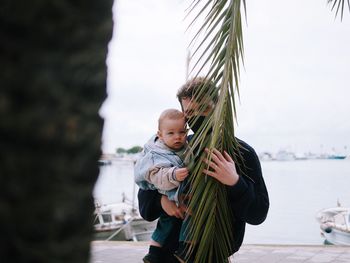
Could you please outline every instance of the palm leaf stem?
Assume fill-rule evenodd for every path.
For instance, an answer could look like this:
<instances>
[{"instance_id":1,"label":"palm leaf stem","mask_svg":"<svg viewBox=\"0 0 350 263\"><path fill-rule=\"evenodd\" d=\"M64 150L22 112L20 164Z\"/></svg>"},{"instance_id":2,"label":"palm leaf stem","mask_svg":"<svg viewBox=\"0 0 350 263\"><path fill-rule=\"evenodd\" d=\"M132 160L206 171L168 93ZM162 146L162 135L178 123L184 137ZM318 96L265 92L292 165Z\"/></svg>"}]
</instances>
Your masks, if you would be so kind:
<instances>
[{"instance_id":1,"label":"palm leaf stem","mask_svg":"<svg viewBox=\"0 0 350 263\"><path fill-rule=\"evenodd\" d=\"M203 71L206 65L211 64L205 77L219 86L219 98L213 111L201 128L198 136L195 135L191 142L192 154L196 154L194 149L201 153L205 146L211 149L216 148L220 151L226 150L233 155L234 140L233 117L235 113L234 91L238 89L239 65L243 50L240 9L240 0L218 0L213 2L213 6L205 18L205 26L202 26L196 35L196 39L202 31L206 31L204 38L197 47L192 56L196 55L207 42L212 48L205 48L196 62L194 68L200 65L197 76ZM226 262L230 252L233 238L231 229L232 215L227 203L227 197L226 188L220 183L211 177L207 177L202 174L205 164L199 160L191 169L190 182L190 202L188 208L192 213L187 229L189 240L193 241L189 247L189 254L197 248L195 262L212 262L215 258L215 262ZM206 158L211 159L211 152ZM202 153L199 158L206 157ZM201 93L195 95L200 97ZM201 9L202 14L205 9Z\"/></svg>"}]
</instances>

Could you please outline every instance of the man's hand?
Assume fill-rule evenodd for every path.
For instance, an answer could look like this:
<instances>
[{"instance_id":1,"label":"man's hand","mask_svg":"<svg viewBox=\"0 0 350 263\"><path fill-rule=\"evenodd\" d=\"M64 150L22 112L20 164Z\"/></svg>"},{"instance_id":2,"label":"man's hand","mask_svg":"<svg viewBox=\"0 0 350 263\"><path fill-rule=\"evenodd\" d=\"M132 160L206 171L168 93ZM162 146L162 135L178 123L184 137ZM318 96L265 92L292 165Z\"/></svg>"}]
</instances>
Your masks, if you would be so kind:
<instances>
[{"instance_id":1,"label":"man's hand","mask_svg":"<svg viewBox=\"0 0 350 263\"><path fill-rule=\"evenodd\" d=\"M235 164L233 160L225 150L223 156L218 150L214 148L211 156L211 160L209 163L209 159L205 159L204 161L211 169L212 170L206 169L205 168L202 172L216 179L223 184L227 185L232 186L236 184L239 178L239 176L236 171ZM209 149L205 149L206 152L209 153Z\"/></svg>"},{"instance_id":2,"label":"man's hand","mask_svg":"<svg viewBox=\"0 0 350 263\"><path fill-rule=\"evenodd\" d=\"M173 216L182 219L184 219L184 211L181 207L177 207L177 206L174 201L170 201L166 195L162 195L161 200L161 205L163 209L169 216Z\"/></svg>"},{"instance_id":3,"label":"man's hand","mask_svg":"<svg viewBox=\"0 0 350 263\"><path fill-rule=\"evenodd\" d=\"M175 170L175 174L176 180L181 182L182 181L188 176L189 172L187 168L179 168Z\"/></svg>"}]
</instances>

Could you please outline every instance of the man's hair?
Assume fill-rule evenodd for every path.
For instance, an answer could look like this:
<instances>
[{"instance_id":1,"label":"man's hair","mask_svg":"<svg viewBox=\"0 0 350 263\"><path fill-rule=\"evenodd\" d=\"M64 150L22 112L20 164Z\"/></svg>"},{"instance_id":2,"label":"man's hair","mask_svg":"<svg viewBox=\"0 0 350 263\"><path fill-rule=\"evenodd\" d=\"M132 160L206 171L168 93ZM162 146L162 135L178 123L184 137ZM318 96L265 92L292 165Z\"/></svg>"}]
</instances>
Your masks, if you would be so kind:
<instances>
[{"instance_id":1,"label":"man's hair","mask_svg":"<svg viewBox=\"0 0 350 263\"><path fill-rule=\"evenodd\" d=\"M162 112L158 120L158 129L160 129L162 123L165 119L176 120L180 119L184 119L184 123L185 122L185 118L184 113L176 109L167 109Z\"/></svg>"},{"instance_id":2,"label":"man's hair","mask_svg":"<svg viewBox=\"0 0 350 263\"><path fill-rule=\"evenodd\" d=\"M186 98L190 98L190 99L194 98L198 101L202 101L203 100L205 96L212 96L212 99L214 103L216 103L218 98L218 89L212 81L208 81L206 78L202 77L198 77L192 79L188 81L179 89L177 93L177 97L181 105L182 99Z\"/></svg>"}]
</instances>

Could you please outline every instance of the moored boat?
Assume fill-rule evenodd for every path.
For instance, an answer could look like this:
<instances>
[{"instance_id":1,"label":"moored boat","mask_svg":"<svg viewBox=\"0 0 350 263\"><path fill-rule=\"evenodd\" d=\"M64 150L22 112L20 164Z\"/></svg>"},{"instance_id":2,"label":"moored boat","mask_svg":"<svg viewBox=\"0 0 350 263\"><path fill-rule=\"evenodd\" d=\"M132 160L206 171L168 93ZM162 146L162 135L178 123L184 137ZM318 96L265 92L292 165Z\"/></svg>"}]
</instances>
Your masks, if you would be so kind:
<instances>
[{"instance_id":1,"label":"moored boat","mask_svg":"<svg viewBox=\"0 0 350 263\"><path fill-rule=\"evenodd\" d=\"M337 245L350 245L350 208L347 208L339 206L332 208L324 209L318 212L316 216L317 221L320 223L321 234L325 239L326 243Z\"/></svg>"},{"instance_id":2,"label":"moored boat","mask_svg":"<svg viewBox=\"0 0 350 263\"><path fill-rule=\"evenodd\" d=\"M141 241L150 240L151 235L156 226L157 221L149 222L143 219L139 214L136 208L126 203L122 202L123 203L118 203L105 205L101 205L95 202L94 223L94 240L108 240L131 241L129 240L137 241Z\"/></svg>"},{"instance_id":3,"label":"moored boat","mask_svg":"<svg viewBox=\"0 0 350 263\"><path fill-rule=\"evenodd\" d=\"M329 155L327 159L340 160L342 160L346 158L348 156L344 155L339 155L331 154L333 155Z\"/></svg>"}]
</instances>

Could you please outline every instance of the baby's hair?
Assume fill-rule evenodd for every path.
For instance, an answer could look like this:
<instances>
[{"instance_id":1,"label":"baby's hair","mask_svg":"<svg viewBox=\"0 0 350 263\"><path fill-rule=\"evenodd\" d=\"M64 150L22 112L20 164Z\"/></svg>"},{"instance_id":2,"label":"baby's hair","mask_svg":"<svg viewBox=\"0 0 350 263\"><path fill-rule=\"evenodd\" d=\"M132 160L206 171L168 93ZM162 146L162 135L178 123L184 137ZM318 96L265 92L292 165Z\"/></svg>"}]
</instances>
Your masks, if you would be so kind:
<instances>
[{"instance_id":1,"label":"baby's hair","mask_svg":"<svg viewBox=\"0 0 350 263\"><path fill-rule=\"evenodd\" d=\"M176 109L167 109L162 112L158 120L158 128L160 131L160 127L162 123L165 119L176 120L181 119L185 119L184 113Z\"/></svg>"}]
</instances>

